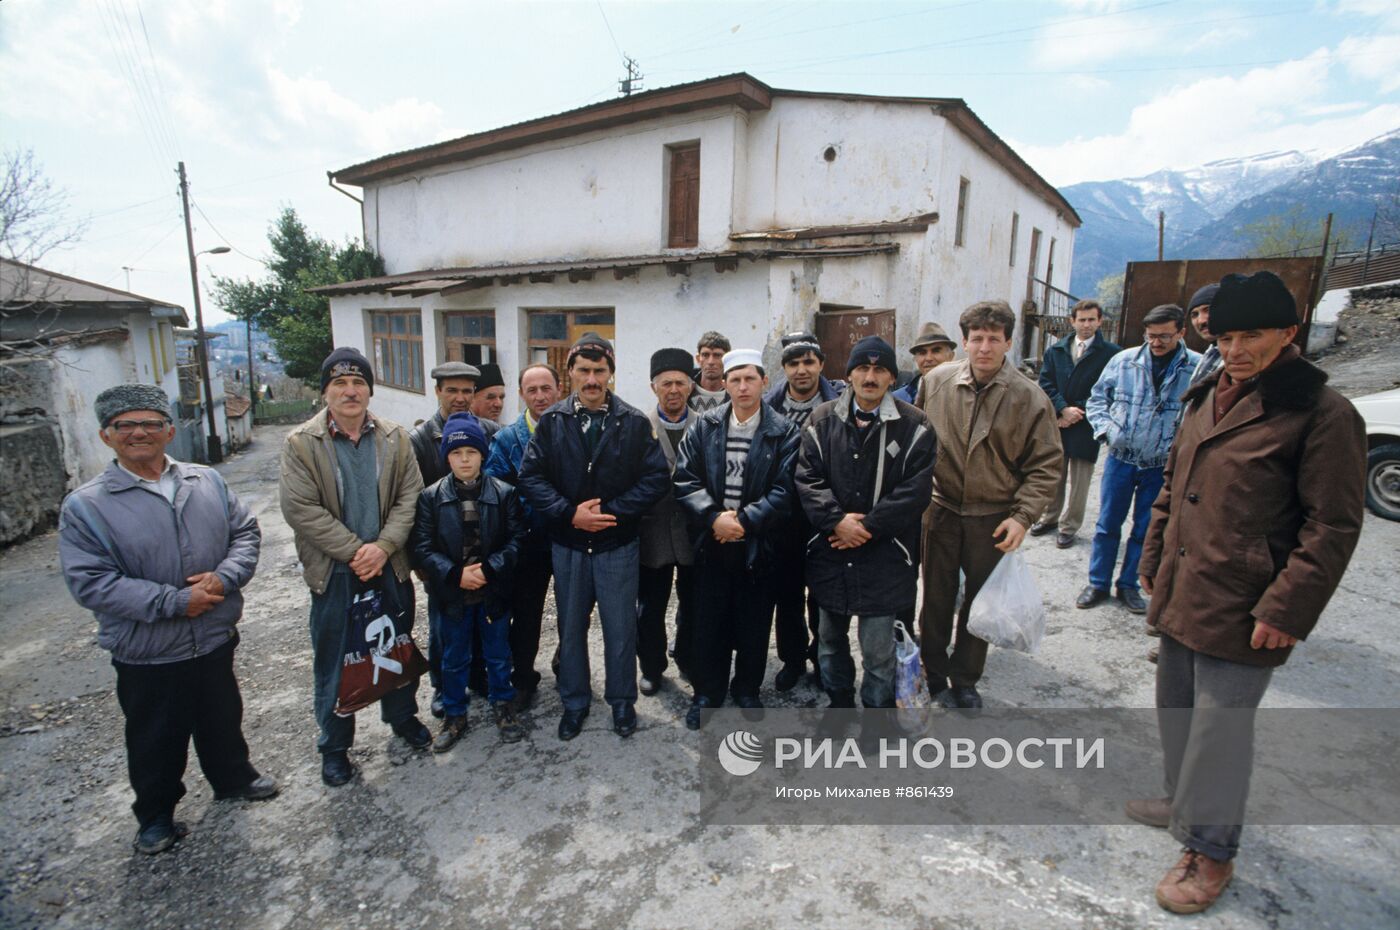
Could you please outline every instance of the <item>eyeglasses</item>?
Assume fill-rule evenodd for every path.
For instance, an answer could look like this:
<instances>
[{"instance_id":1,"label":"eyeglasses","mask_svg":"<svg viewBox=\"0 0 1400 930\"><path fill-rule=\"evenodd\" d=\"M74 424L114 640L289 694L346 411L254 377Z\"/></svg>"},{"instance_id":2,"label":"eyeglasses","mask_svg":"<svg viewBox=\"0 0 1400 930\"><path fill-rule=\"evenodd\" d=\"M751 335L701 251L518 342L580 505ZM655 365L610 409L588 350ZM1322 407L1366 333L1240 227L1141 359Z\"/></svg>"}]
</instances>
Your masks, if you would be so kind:
<instances>
[{"instance_id":1,"label":"eyeglasses","mask_svg":"<svg viewBox=\"0 0 1400 930\"><path fill-rule=\"evenodd\" d=\"M146 420L117 420L112 423L109 428L115 431L118 435L127 436L140 429L147 433L161 432L169 426L170 421L166 419L148 419Z\"/></svg>"},{"instance_id":2,"label":"eyeglasses","mask_svg":"<svg viewBox=\"0 0 1400 930\"><path fill-rule=\"evenodd\" d=\"M1165 344L1178 337L1179 333L1174 332L1167 334L1146 334L1145 338L1147 342L1158 344Z\"/></svg>"}]
</instances>

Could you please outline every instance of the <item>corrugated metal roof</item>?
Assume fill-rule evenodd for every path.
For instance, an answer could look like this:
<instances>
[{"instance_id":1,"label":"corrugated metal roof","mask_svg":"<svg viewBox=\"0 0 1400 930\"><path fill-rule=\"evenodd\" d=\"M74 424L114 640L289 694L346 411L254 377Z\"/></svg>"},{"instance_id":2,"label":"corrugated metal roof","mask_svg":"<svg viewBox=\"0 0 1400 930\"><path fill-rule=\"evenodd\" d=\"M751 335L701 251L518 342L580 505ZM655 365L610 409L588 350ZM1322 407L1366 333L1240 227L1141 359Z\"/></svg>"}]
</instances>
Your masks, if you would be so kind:
<instances>
[{"instance_id":1,"label":"corrugated metal roof","mask_svg":"<svg viewBox=\"0 0 1400 930\"><path fill-rule=\"evenodd\" d=\"M120 290L8 259L0 258L0 300L13 304L42 303L52 305L73 304L96 305L109 305L125 312L145 306L151 308L161 308L173 312L159 315L178 315L181 325L188 323L183 307L133 293Z\"/></svg>"}]
</instances>

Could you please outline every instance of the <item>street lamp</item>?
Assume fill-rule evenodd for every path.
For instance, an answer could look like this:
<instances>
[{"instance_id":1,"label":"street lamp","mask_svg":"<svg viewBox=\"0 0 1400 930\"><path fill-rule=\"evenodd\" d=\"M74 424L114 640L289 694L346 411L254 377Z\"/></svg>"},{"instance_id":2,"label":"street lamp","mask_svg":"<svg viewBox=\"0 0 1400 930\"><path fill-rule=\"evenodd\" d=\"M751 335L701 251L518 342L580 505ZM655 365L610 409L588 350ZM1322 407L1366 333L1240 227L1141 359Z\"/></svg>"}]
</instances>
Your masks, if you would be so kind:
<instances>
[{"instance_id":1,"label":"street lamp","mask_svg":"<svg viewBox=\"0 0 1400 930\"><path fill-rule=\"evenodd\" d=\"M206 417L208 429L207 448L208 457L211 464L222 462L222 445L218 432L208 359L208 345L203 321L199 287L197 277L197 256L205 254L226 254L232 250L226 246L220 246L194 253L191 245L190 261L196 324L198 358L205 402Z\"/></svg>"}]
</instances>

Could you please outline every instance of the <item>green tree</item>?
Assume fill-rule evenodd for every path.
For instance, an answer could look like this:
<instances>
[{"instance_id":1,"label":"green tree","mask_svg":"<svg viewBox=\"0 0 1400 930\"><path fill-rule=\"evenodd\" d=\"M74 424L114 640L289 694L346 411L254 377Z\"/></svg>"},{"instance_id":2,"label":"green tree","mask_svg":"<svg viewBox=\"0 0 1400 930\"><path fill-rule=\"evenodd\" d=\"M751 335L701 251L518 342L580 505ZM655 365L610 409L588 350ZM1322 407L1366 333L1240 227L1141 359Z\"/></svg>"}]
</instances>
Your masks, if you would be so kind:
<instances>
[{"instance_id":1,"label":"green tree","mask_svg":"<svg viewBox=\"0 0 1400 930\"><path fill-rule=\"evenodd\" d=\"M1241 232L1246 245L1245 258L1258 258L1315 256L1321 254L1326 217L1309 216L1301 203L1282 213L1272 215L1242 227ZM1334 253L1345 245L1350 238L1345 230L1334 224L1328 253Z\"/></svg>"},{"instance_id":2,"label":"green tree","mask_svg":"<svg viewBox=\"0 0 1400 930\"><path fill-rule=\"evenodd\" d=\"M314 385L319 384L320 365L332 349L328 297L310 292L311 288L385 274L383 261L353 239L340 246L310 233L293 208L287 207L270 226L269 235L272 256L266 263L269 274L260 280L214 277L215 300L226 313L240 320L249 320L268 335L285 366L286 374Z\"/></svg>"},{"instance_id":3,"label":"green tree","mask_svg":"<svg viewBox=\"0 0 1400 930\"><path fill-rule=\"evenodd\" d=\"M1121 310L1125 278L1125 272L1105 276L1096 283L1096 297L1103 308L1105 317L1115 319L1119 316Z\"/></svg>"}]
</instances>

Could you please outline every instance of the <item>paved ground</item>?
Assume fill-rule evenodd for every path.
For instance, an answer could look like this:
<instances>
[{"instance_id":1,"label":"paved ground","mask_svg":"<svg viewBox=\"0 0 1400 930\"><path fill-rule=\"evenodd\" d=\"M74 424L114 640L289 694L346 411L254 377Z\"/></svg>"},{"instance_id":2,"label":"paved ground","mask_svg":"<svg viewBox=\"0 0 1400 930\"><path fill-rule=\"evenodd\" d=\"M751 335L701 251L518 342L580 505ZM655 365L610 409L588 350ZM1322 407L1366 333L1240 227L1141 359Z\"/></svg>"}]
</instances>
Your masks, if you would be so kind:
<instances>
[{"instance_id":1,"label":"paved ground","mask_svg":"<svg viewBox=\"0 0 1400 930\"><path fill-rule=\"evenodd\" d=\"M1177 852L1167 834L1142 827L707 827L699 825L695 741L679 722L688 698L673 686L639 703L641 730L625 743L609 732L600 706L579 739L565 745L554 737L558 699L545 693L530 740L503 747L483 723L447 756L409 755L371 714L363 718L355 755L365 775L354 787L333 791L320 785L311 713L306 594L276 502L276 453L285 427L269 427L221 469L262 520L264 544L259 573L249 590L238 661L255 764L283 781L281 797L258 805L217 802L193 768L180 815L195 831L173 853L137 857L112 671L94 641L94 621L71 602L58 577L53 533L0 554L0 811L0 926L115 927L505 926L670 927L1152 927L1178 924L1154 904L1150 890ZM1203 924L1231 927L1400 927L1400 829L1396 828L1251 828L1233 887ZM1062 552L1046 540L1031 540L1027 550L1050 606L1050 632L1039 656L992 651L983 690L991 703L1044 707L1151 706L1151 672L1140 621L1113 605L1080 612L1071 606L1087 570L1088 544ZM1274 679L1269 705L1400 707L1395 570L1400 526L1368 516L1359 551L1317 632ZM820 697L805 685L772 703L816 705Z\"/></svg>"}]
</instances>

